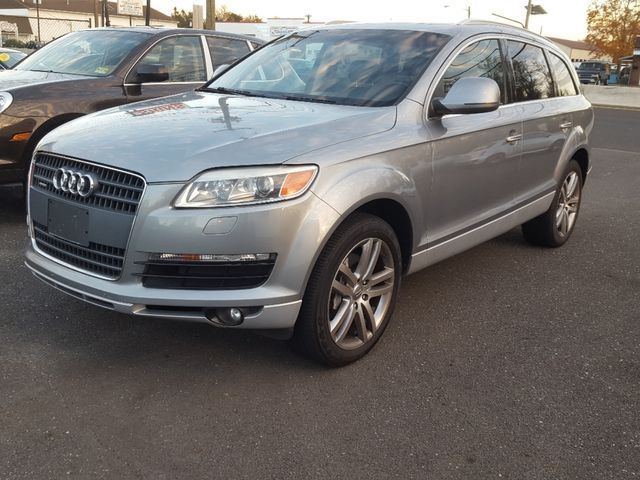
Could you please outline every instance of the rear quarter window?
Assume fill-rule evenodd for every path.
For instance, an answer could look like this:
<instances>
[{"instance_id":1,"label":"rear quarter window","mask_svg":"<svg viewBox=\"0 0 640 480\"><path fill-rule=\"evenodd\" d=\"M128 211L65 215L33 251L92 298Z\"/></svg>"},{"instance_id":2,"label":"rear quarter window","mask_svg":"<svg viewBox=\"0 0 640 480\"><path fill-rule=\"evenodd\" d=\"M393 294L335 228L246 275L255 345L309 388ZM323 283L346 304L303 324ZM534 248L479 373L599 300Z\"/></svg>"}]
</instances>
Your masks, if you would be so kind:
<instances>
[{"instance_id":1,"label":"rear quarter window","mask_svg":"<svg viewBox=\"0 0 640 480\"><path fill-rule=\"evenodd\" d=\"M577 95L578 93L569 69L565 62L558 56L551 52L548 57L550 62L557 88L557 94L560 96L568 96Z\"/></svg>"}]
</instances>

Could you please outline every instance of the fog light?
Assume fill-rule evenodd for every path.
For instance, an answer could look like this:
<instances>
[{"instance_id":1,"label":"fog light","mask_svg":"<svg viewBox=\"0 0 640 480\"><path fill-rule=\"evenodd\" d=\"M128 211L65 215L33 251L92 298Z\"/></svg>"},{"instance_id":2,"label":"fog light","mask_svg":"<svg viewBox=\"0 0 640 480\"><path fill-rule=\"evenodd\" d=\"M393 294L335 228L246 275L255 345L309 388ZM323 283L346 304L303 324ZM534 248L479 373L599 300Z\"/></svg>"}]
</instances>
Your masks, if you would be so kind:
<instances>
[{"instance_id":1,"label":"fog light","mask_svg":"<svg viewBox=\"0 0 640 480\"><path fill-rule=\"evenodd\" d=\"M241 324L244 319L244 314L240 308L232 308L205 309L205 316L211 321L226 326L236 326Z\"/></svg>"},{"instance_id":2,"label":"fog light","mask_svg":"<svg viewBox=\"0 0 640 480\"><path fill-rule=\"evenodd\" d=\"M243 318L243 314L242 313L239 309L235 308L231 308L229 311L229 315L230 319L238 324L242 322Z\"/></svg>"}]
</instances>

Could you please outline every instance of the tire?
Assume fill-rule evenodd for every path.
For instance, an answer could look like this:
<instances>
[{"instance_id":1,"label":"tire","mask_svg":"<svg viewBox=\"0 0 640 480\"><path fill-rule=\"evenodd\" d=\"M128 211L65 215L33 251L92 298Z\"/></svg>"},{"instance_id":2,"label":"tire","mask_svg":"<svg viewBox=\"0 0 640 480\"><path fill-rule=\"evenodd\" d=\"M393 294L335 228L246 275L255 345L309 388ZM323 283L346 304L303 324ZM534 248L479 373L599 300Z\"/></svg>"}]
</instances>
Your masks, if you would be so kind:
<instances>
[{"instance_id":1,"label":"tire","mask_svg":"<svg viewBox=\"0 0 640 480\"><path fill-rule=\"evenodd\" d=\"M385 221L371 214L356 213L350 216L336 231L329 240L318 258L309 279L292 340L293 347L300 352L328 366L337 367L356 361L367 353L376 343L384 331L393 313L400 281L402 264L399 244L394 231Z\"/></svg>"},{"instance_id":2,"label":"tire","mask_svg":"<svg viewBox=\"0 0 640 480\"><path fill-rule=\"evenodd\" d=\"M523 224L522 229L525 239L532 244L553 248L562 246L570 238L577 221L581 202L583 181L581 168L575 160L571 160L564 173L562 182L559 186L549 209L543 214Z\"/></svg>"}]
</instances>

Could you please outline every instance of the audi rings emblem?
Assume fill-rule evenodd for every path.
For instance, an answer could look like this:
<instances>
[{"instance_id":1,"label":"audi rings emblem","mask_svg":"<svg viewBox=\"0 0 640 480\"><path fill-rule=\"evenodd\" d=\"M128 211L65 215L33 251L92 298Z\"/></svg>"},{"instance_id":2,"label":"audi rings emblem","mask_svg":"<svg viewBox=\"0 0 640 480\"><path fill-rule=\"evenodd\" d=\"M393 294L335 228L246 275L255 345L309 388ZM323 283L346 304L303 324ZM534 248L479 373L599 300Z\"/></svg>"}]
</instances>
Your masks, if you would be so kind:
<instances>
[{"instance_id":1,"label":"audi rings emblem","mask_svg":"<svg viewBox=\"0 0 640 480\"><path fill-rule=\"evenodd\" d=\"M55 190L65 192L85 198L91 195L96 189L98 185L98 181L94 175L90 173L80 172L65 168L58 168L54 174L53 179L53 186Z\"/></svg>"}]
</instances>

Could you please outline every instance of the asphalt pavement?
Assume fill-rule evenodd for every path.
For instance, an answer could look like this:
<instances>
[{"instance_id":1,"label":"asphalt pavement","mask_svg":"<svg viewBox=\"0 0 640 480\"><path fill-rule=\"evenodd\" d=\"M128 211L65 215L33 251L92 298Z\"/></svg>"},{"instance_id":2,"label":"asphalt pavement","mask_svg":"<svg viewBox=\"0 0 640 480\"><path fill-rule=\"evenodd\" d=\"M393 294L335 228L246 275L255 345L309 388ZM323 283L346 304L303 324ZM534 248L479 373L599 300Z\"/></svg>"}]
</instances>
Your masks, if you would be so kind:
<instances>
[{"instance_id":1,"label":"asphalt pavement","mask_svg":"<svg viewBox=\"0 0 640 480\"><path fill-rule=\"evenodd\" d=\"M129 317L84 304L37 281L21 263L26 231L22 201L16 191L0 192L0 479L178 479L213 478L279 479L334 478L357 479L623 479L640 477L640 111L597 109L593 146L593 171L587 182L580 217L572 238L562 249L540 249L525 243L518 229L405 279L395 316L377 347L361 361L341 369L326 369L294 354L283 342L202 325Z\"/></svg>"}]
</instances>

